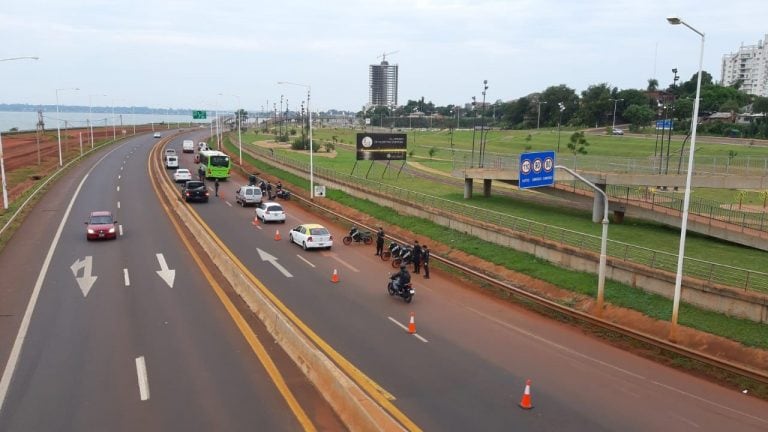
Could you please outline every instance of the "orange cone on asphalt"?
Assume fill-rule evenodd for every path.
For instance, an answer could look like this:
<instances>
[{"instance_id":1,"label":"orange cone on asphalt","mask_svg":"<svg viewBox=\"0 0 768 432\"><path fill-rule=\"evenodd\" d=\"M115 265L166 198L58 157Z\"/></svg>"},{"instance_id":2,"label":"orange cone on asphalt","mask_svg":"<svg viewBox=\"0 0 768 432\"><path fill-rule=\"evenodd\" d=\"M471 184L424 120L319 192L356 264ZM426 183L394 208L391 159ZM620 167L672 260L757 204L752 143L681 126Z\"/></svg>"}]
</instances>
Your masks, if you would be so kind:
<instances>
[{"instance_id":1,"label":"orange cone on asphalt","mask_svg":"<svg viewBox=\"0 0 768 432\"><path fill-rule=\"evenodd\" d=\"M281 240L281 236L280 235L279 230L276 230L276 231L275 235L274 240L277 241Z\"/></svg>"},{"instance_id":2,"label":"orange cone on asphalt","mask_svg":"<svg viewBox=\"0 0 768 432\"><path fill-rule=\"evenodd\" d=\"M334 269L333 272L331 279L331 282L336 283L340 282L339 281L339 278L337 270L338 269Z\"/></svg>"},{"instance_id":3,"label":"orange cone on asphalt","mask_svg":"<svg viewBox=\"0 0 768 432\"><path fill-rule=\"evenodd\" d=\"M254 216L253 221L252 219L252 224L253 226L257 226L259 222L258 220L258 216Z\"/></svg>"},{"instance_id":4,"label":"orange cone on asphalt","mask_svg":"<svg viewBox=\"0 0 768 432\"><path fill-rule=\"evenodd\" d=\"M528 379L525 386L524 393L521 399L519 406L523 409L532 409L533 407L531 401L531 391L530 387L531 385L531 381L532 380Z\"/></svg>"},{"instance_id":5,"label":"orange cone on asphalt","mask_svg":"<svg viewBox=\"0 0 768 432\"><path fill-rule=\"evenodd\" d=\"M410 321L408 327L408 333L411 334L415 334L416 332L415 320L415 316L414 312L410 312Z\"/></svg>"}]
</instances>

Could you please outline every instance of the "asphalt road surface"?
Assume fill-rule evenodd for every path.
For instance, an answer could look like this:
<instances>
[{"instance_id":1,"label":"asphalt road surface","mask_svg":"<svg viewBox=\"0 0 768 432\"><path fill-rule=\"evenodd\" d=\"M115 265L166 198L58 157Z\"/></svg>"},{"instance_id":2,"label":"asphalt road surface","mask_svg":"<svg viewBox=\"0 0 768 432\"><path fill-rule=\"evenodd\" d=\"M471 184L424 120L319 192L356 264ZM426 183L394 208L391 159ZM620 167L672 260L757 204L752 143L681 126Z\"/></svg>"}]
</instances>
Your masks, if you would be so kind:
<instances>
[{"instance_id":1,"label":"asphalt road surface","mask_svg":"<svg viewBox=\"0 0 768 432\"><path fill-rule=\"evenodd\" d=\"M232 192L246 180L236 177L220 185L220 197L192 206L253 274L315 332L391 396L393 404L424 430L456 431L477 430L699 431L716 430L762 431L768 429L768 403L635 356L541 316L466 288L450 275L434 272L428 281L415 276L416 299L409 305L386 294L386 281L393 269L373 254L374 246L343 245L340 240L350 227L326 221L292 201L281 201L289 215L286 224L252 224L254 210L235 205ZM142 167L131 176L146 176L146 144L133 149L128 143L117 150L98 181L87 180L74 208L83 210L121 203L117 218L126 225L124 234L117 242L86 243L83 234L82 213L68 219L49 271L42 288L39 301L0 420L0 430L92 430L101 429L240 430L258 425L259 430L296 430L300 426L258 364L198 273L184 275L180 269L194 269L145 183L122 182L115 174L121 165ZM333 232L335 244L330 251L305 251L288 241L290 227L307 222L321 222ZM98 278L86 298L74 280L71 265L91 255L93 272ZM142 402L137 384L136 358L146 359L151 397ZM159 275L158 252L177 273L173 289ZM532 411L518 408L527 379L532 380ZM14 252L33 255L41 246L14 245ZM405 331L411 311L415 314L417 336ZM14 267L35 274L40 270L17 259ZM181 155L181 166L193 169L192 154ZM170 144L180 155L181 137ZM130 287L123 284L126 267L130 273ZM335 269L341 281L330 282ZM27 224L45 224L32 217ZM282 239L274 240L278 229Z\"/></svg>"},{"instance_id":2,"label":"asphalt road surface","mask_svg":"<svg viewBox=\"0 0 768 432\"><path fill-rule=\"evenodd\" d=\"M301 430L302 426L189 256L152 192L147 175L147 153L156 140L147 135L129 139L93 159L93 171L82 165L49 192L0 258L5 308L2 320L3 359L7 358L26 303L40 274L39 294L10 384L0 414L0 431L193 430ZM91 210L112 210L120 223L121 235L114 241L86 241L84 221ZM40 270L50 247L53 253ZM72 198L71 211L61 220Z\"/></svg>"}]
</instances>

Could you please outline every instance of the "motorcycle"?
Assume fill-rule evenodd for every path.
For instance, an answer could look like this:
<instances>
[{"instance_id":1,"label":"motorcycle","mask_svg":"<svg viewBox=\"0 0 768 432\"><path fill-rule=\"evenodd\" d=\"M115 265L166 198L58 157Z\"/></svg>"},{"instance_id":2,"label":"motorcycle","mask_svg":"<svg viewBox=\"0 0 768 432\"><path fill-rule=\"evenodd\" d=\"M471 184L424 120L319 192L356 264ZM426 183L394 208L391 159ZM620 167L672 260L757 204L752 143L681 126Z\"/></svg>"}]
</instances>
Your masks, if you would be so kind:
<instances>
[{"instance_id":1,"label":"motorcycle","mask_svg":"<svg viewBox=\"0 0 768 432\"><path fill-rule=\"evenodd\" d=\"M393 254L394 259L390 262L393 268L398 268L402 264L408 265L412 263L412 248L405 246L401 246L398 255L396 256Z\"/></svg>"},{"instance_id":2,"label":"motorcycle","mask_svg":"<svg viewBox=\"0 0 768 432\"><path fill-rule=\"evenodd\" d=\"M290 200L291 194L290 192L284 189L278 189L276 193L276 197L282 199L286 200Z\"/></svg>"},{"instance_id":3,"label":"motorcycle","mask_svg":"<svg viewBox=\"0 0 768 432\"><path fill-rule=\"evenodd\" d=\"M391 278L388 283L388 292L390 296L396 295L400 297L407 303L411 303L415 294L415 290L410 282L401 287L398 291L394 286L394 282Z\"/></svg>"},{"instance_id":4,"label":"motorcycle","mask_svg":"<svg viewBox=\"0 0 768 432\"><path fill-rule=\"evenodd\" d=\"M342 240L345 245L349 245L353 242L359 243L361 242L367 245L372 244L373 240L372 233L365 231L359 231L356 226L352 228L347 236L344 236Z\"/></svg>"},{"instance_id":5,"label":"motorcycle","mask_svg":"<svg viewBox=\"0 0 768 432\"><path fill-rule=\"evenodd\" d=\"M387 261L388 260L393 256L397 256L398 252L399 254L400 246L395 242L390 242L390 243L387 249L382 251L380 257L383 261Z\"/></svg>"}]
</instances>

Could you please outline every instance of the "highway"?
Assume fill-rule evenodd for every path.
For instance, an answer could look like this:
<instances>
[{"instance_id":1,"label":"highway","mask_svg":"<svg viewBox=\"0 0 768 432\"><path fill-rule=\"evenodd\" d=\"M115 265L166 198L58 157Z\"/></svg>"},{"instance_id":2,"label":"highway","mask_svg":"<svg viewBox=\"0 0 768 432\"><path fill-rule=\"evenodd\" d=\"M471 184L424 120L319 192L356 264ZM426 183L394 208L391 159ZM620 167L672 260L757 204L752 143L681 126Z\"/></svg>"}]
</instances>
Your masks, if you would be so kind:
<instances>
[{"instance_id":1,"label":"highway","mask_svg":"<svg viewBox=\"0 0 768 432\"><path fill-rule=\"evenodd\" d=\"M93 160L92 172L82 166L53 188L37 207L56 216L32 215L25 225L35 224L37 229L20 231L0 258L4 285L21 288L4 302L5 323L20 317L39 275L40 289L23 346L0 415L0 431L81 430L246 430L258 425L265 430L302 430L305 421L292 411L184 247L167 216L163 212L150 187L147 172L147 154L156 140L147 135L129 139ZM112 210L120 223L121 235L114 241L87 242L83 222L90 210ZM3 325L3 359L9 355L9 329ZM17 270L19 253L27 254L23 275ZM52 252L40 271L42 259L50 248ZM16 248L17 244L33 242L36 246ZM308 399L323 402L316 396Z\"/></svg>"},{"instance_id":2,"label":"highway","mask_svg":"<svg viewBox=\"0 0 768 432\"><path fill-rule=\"evenodd\" d=\"M220 197L191 206L246 267L317 335L382 389L378 397L386 398L407 417L411 429L450 431L483 430L695 431L718 430L760 431L768 429L768 403L627 353L586 335L579 330L465 287L455 276L434 272L429 281L414 276L416 298L410 306L386 294L386 280L392 268L373 254L373 246L343 245L340 240L350 227L322 219L294 201L281 202L289 215L286 224L253 224L254 211L235 205L232 192L246 180L235 177L221 184ZM129 430L240 430L257 423L262 430L298 430L301 424L269 379L192 261L146 183L148 141L124 143L94 168L73 206L51 264L6 401L0 413L0 430ZM55 235L43 211L30 217L4 253L0 257L0 274L24 268L7 297L15 303L29 295L40 267L41 247ZM82 223L88 209L105 207L116 210L125 232L116 242L87 243ZM290 227L307 222L321 222L335 234L331 251L306 251L287 241ZM71 266L91 255L93 272L98 278L86 297L78 287ZM136 358L146 359L151 397L143 402L137 382ZM156 273L162 267L157 253L176 271L173 289ZM532 411L518 408L527 379L532 380ZM47 195L73 189L76 171ZM8 356L7 341L16 336L3 327L0 355ZM411 335L405 330L411 311L415 317L417 335ZM192 154L181 155L182 167L192 168ZM181 154L181 136L169 144ZM29 224L46 227L36 234ZM341 281L330 282L335 269ZM17 239L28 234L31 245ZM130 276L130 285L125 284L125 268ZM52 206L60 211L64 200ZM202 132L191 133L196 142ZM121 166L127 178L118 177Z\"/></svg>"}]
</instances>

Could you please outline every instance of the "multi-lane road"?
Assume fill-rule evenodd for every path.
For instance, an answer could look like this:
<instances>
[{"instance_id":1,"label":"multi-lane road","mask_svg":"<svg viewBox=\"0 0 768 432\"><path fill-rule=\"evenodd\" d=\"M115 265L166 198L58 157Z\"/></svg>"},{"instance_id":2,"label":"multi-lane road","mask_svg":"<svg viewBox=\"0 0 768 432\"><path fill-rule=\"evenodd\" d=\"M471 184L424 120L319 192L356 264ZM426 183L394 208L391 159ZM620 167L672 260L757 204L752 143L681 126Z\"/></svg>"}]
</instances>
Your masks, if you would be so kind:
<instances>
[{"instance_id":1,"label":"multi-lane road","mask_svg":"<svg viewBox=\"0 0 768 432\"><path fill-rule=\"evenodd\" d=\"M291 390L283 389L225 308L159 204L148 181L147 157L155 139L142 136L130 139L73 170L50 190L0 256L0 358L10 358L1 389L0 430L293 430L314 427L334 431L342 426L283 359L281 369ZM292 201L283 203L289 217L285 225L252 225L253 211L234 204L233 192L242 179L221 183L220 196L191 208L257 278L311 329L381 388L381 392L408 420L405 425L430 430L722 430L768 430L768 403L657 364L605 344L571 328L468 289L449 275L434 274L429 281L414 276L417 295L410 306L386 294L386 279L392 268L373 254L373 247L342 244L340 240L349 227L326 221ZM289 228L303 222L322 222L334 233L335 245L331 251L305 251L287 241ZM115 210L123 232L115 242L86 242L83 222L88 210ZM532 380L533 411L518 408L526 379ZM410 312L415 312L417 336L406 332ZM181 154L182 135L168 143ZM182 166L192 167L192 154L181 155ZM338 284L330 281L334 269L341 276ZM185 134L198 142L199 132ZM260 334L266 346L273 342ZM289 402L297 397L299 409ZM278 229L283 240L274 240Z\"/></svg>"}]
</instances>

